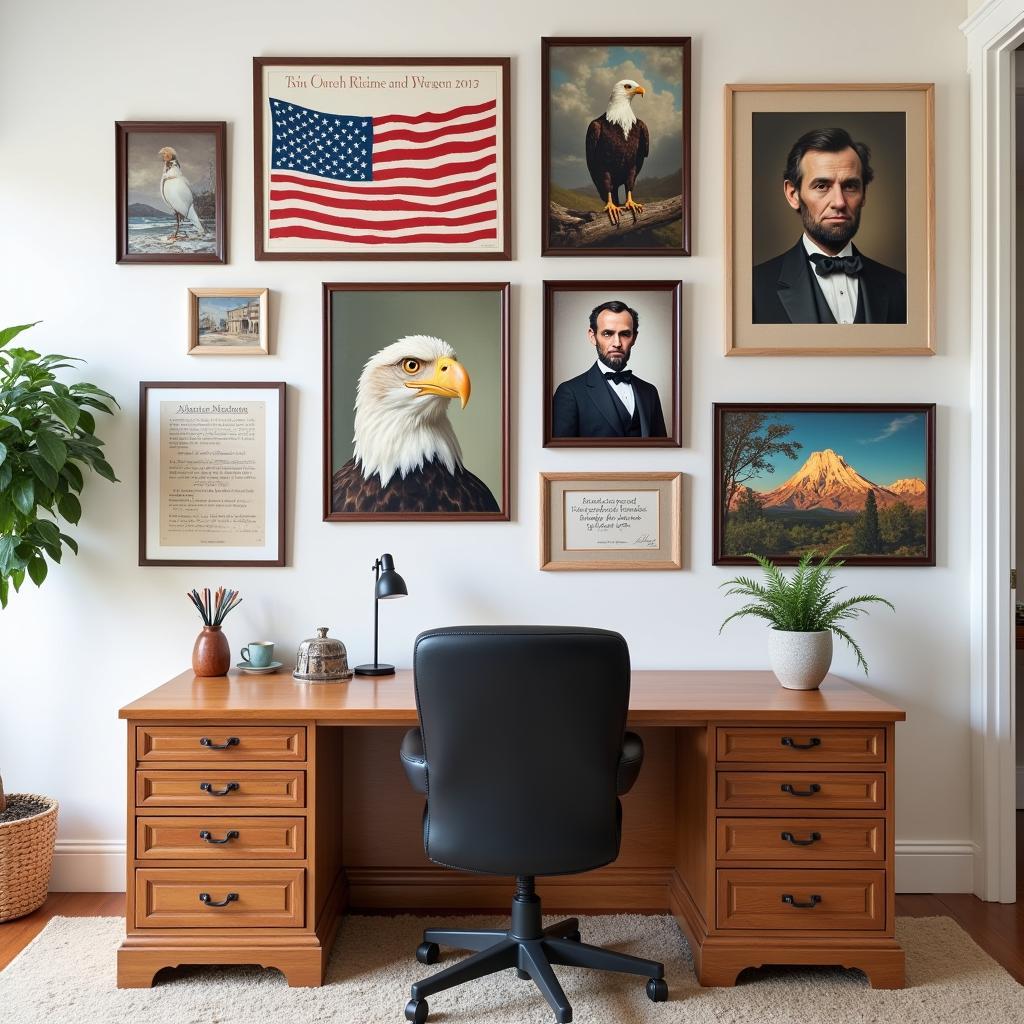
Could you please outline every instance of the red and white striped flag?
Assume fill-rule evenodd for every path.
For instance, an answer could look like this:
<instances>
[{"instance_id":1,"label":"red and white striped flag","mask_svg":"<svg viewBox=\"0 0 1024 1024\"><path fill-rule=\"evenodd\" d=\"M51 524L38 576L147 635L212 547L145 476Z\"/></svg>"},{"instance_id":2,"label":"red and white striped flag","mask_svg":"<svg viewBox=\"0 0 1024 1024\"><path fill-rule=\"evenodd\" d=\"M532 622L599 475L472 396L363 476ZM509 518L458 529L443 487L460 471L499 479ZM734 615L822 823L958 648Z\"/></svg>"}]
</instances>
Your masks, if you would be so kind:
<instances>
[{"instance_id":1,"label":"red and white striped flag","mask_svg":"<svg viewBox=\"0 0 1024 1024\"><path fill-rule=\"evenodd\" d=\"M432 244L446 248L498 238L498 174L495 100L416 115L354 116L321 111L270 97L272 133L270 159L269 238L319 240L370 246Z\"/></svg>"}]
</instances>

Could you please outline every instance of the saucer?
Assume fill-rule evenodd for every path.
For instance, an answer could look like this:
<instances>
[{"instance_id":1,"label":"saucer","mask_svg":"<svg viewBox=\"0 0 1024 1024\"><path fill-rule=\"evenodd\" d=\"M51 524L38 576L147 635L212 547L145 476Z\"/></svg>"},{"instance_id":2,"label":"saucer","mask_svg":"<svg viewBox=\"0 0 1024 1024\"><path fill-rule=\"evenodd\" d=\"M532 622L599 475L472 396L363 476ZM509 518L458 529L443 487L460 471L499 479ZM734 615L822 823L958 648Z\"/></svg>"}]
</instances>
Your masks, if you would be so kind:
<instances>
[{"instance_id":1,"label":"saucer","mask_svg":"<svg viewBox=\"0 0 1024 1024\"><path fill-rule=\"evenodd\" d=\"M236 664L236 667L242 671L254 674L265 674L274 672L281 667L283 663L279 661L272 661L269 665L262 667L256 667L244 661Z\"/></svg>"}]
</instances>

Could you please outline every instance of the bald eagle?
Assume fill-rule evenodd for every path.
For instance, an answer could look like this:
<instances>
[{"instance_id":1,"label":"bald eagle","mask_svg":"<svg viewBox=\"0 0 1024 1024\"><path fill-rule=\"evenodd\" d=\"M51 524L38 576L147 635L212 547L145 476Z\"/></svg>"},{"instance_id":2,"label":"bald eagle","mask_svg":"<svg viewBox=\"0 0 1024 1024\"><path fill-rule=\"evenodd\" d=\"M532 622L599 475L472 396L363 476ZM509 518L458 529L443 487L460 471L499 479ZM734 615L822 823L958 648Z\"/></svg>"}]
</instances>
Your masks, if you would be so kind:
<instances>
[{"instance_id":1,"label":"bald eagle","mask_svg":"<svg viewBox=\"0 0 1024 1024\"><path fill-rule=\"evenodd\" d=\"M159 150L158 155L165 164L160 186L161 196L175 215L175 231L166 241L173 241L179 239L182 219L189 219L201 237L206 237L206 232L194 206L194 194L189 182L183 173L175 149L166 145Z\"/></svg>"},{"instance_id":2,"label":"bald eagle","mask_svg":"<svg viewBox=\"0 0 1024 1024\"><path fill-rule=\"evenodd\" d=\"M358 383L354 425L354 456L332 476L332 512L351 513L481 513L501 511L487 484L463 467L461 447L446 413L449 400L459 398L464 409L470 398L470 378L450 344L438 338L417 334L399 340L377 352L365 364Z\"/></svg>"},{"instance_id":3,"label":"bald eagle","mask_svg":"<svg viewBox=\"0 0 1024 1024\"><path fill-rule=\"evenodd\" d=\"M600 199L606 200L605 211L613 225L618 225L623 209L632 212L634 223L644 206L634 201L632 193L636 179L649 153L649 132L646 125L632 110L632 100L635 95L645 96L645 89L633 80L623 80L616 83L610 95L606 112L590 123L586 137L586 158L588 169ZM618 206L619 187L626 187L626 203Z\"/></svg>"}]
</instances>

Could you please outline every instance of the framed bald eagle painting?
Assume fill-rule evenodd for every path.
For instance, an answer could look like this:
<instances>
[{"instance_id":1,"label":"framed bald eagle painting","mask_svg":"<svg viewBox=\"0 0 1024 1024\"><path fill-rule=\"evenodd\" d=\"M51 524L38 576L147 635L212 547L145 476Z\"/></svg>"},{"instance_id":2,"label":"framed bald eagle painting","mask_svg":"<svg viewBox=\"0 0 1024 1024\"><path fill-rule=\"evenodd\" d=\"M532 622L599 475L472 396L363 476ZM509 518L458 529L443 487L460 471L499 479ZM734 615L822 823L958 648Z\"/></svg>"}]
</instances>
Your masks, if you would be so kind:
<instances>
[{"instance_id":1,"label":"framed bald eagle painting","mask_svg":"<svg viewBox=\"0 0 1024 1024\"><path fill-rule=\"evenodd\" d=\"M400 521L509 520L508 283L414 283L392 284L324 283L323 288L324 322L324 521Z\"/></svg>"},{"instance_id":2,"label":"framed bald eagle painting","mask_svg":"<svg viewBox=\"0 0 1024 1024\"><path fill-rule=\"evenodd\" d=\"M542 254L549 256L690 255L690 113L690 37L596 38L554 37L542 39Z\"/></svg>"}]
</instances>

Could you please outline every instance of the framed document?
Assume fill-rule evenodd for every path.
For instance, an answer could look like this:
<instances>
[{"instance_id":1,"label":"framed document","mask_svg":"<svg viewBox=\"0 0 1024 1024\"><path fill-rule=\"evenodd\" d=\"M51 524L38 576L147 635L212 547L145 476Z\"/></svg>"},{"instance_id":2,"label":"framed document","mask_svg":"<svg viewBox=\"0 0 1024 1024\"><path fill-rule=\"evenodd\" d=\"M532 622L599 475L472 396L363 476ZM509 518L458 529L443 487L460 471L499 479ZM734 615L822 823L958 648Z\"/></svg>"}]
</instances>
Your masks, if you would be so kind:
<instances>
[{"instance_id":1,"label":"framed document","mask_svg":"<svg viewBox=\"0 0 1024 1024\"><path fill-rule=\"evenodd\" d=\"M140 382L140 504L139 565L244 566L284 566L285 383L151 382Z\"/></svg>"},{"instance_id":2,"label":"framed document","mask_svg":"<svg viewBox=\"0 0 1024 1024\"><path fill-rule=\"evenodd\" d=\"M638 473L541 473L541 570L660 570L681 568L681 474L673 472L642 472Z\"/></svg>"}]
</instances>

